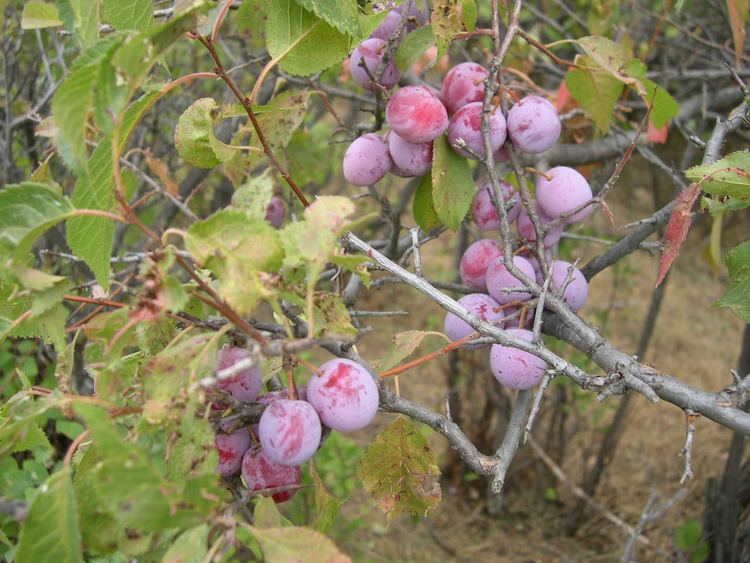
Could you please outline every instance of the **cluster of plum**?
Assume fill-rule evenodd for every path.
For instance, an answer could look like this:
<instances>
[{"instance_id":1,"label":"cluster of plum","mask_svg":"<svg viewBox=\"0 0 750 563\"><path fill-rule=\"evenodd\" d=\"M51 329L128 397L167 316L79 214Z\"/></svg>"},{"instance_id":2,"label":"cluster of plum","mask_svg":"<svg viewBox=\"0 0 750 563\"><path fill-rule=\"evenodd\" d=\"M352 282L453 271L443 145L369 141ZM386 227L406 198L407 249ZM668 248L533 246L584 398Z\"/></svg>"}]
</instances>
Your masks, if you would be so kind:
<instances>
[{"instance_id":1,"label":"cluster of plum","mask_svg":"<svg viewBox=\"0 0 750 563\"><path fill-rule=\"evenodd\" d=\"M464 284L478 291L461 297L458 302L482 320L503 328L520 338L531 341L532 333L528 328L534 315L533 309L525 304L533 297L524 287L523 282L510 273L505 263L502 242L496 238L480 238L467 248L460 261L459 274ZM570 224L581 221L591 213L591 206L579 209L591 199L591 190L586 179L573 169L560 166L548 170L537 182L536 214L542 227L556 219L563 218L560 222ZM526 276L541 285L545 282L539 260L530 246L536 242L536 232L513 186L501 181L501 194L497 204L505 206L509 225L515 223L519 241L518 249L512 259L513 265ZM515 389L527 389L540 383L547 365L537 357L520 350L496 344L490 348L490 366L493 374L500 383ZM562 226L553 226L543 239L544 257L550 273L550 291L558 293L572 311L578 311L585 303L588 296L588 283L581 271L569 262L552 259L551 250L561 238ZM478 183L478 190L472 204L472 213L475 224L483 231L496 231L500 229L500 219L497 208L492 200L492 187L489 181ZM444 332L454 341L468 336L474 331L465 321L450 313L445 317Z\"/></svg>"},{"instance_id":2,"label":"cluster of plum","mask_svg":"<svg viewBox=\"0 0 750 563\"><path fill-rule=\"evenodd\" d=\"M352 432L366 427L373 419L377 411L379 399L377 387L371 375L359 364L345 359L335 359L321 364L317 374L312 375L306 387L260 394L262 383L261 368L257 364L217 381L216 387L241 402L257 402L267 405L257 425L238 427L227 419L220 422L215 438L215 445L219 454L218 473L224 478L240 472L248 489L262 493L267 490L276 502L284 502L292 497L300 483L301 474L299 466L313 456L320 446L324 427L341 432ZM216 374L250 358L248 352L241 347L228 346L220 350L216 368ZM212 404L213 409L226 409L224 404Z\"/></svg>"},{"instance_id":3,"label":"cluster of plum","mask_svg":"<svg viewBox=\"0 0 750 563\"><path fill-rule=\"evenodd\" d=\"M481 125L488 71L478 63L466 62L455 66L446 74L440 92L428 85L406 86L393 93L388 100L385 113L390 130L383 135L369 133L353 141L344 155L343 173L349 183L359 186L372 186L390 173L404 177L420 176L432 169L433 142L445 133L451 147L461 156L471 159L485 159L485 146ZM515 224L519 243L512 259L514 266L529 278L540 284L544 282L539 260L544 260L549 269L551 290L559 294L573 311L585 304L589 286L582 273L570 263L552 259L551 251L561 238L563 226L583 221L593 212L591 189L586 179L574 169L560 165L540 174L536 186L536 200L532 204L543 234L544 256L539 257L532 249L536 242L537 232L527 210L520 202L515 187L502 181L500 193L494 194L490 182L479 181L472 207L473 220L482 231L500 230L499 205L505 207L509 225ZM532 296L521 281L512 275L505 266L502 242L497 238L481 238L470 246L461 259L460 274L464 283L477 291L458 300L462 305L485 321L495 324L530 342L533 334L526 327L534 312L526 303ZM561 132L561 123L555 107L544 97L529 95L516 101L505 116L498 104L489 104L489 143L495 163L509 162L508 145L525 154L539 154L549 149L557 142ZM391 60L381 65L388 47L386 39L396 32L401 15L393 10L372 36L357 47L350 57L349 66L353 78L367 89L390 88L397 84L401 74ZM516 389L531 388L542 379L546 366L539 358L514 348L493 345L490 352L491 370L500 383ZM473 333L471 327L452 313L445 318L445 332L454 341ZM380 65L382 74L375 76Z\"/></svg>"}]
</instances>

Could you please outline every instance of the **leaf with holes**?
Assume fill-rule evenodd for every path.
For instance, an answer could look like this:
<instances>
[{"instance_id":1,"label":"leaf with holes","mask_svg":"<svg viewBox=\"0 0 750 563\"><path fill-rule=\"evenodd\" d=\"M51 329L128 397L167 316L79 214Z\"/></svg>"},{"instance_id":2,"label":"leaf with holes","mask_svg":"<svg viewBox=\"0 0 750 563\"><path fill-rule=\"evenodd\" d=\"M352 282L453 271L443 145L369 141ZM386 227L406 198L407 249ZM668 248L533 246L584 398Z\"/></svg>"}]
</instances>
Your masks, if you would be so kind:
<instances>
[{"instance_id":1,"label":"leaf with holes","mask_svg":"<svg viewBox=\"0 0 750 563\"><path fill-rule=\"evenodd\" d=\"M398 514L424 516L438 505L441 499L441 492L439 480L440 473L435 454L426 438L418 431L415 425L410 419L400 416L372 441L373 442L363 455L358 467L357 474L364 487L372 496L386 515L389 522Z\"/></svg>"},{"instance_id":2,"label":"leaf with holes","mask_svg":"<svg viewBox=\"0 0 750 563\"><path fill-rule=\"evenodd\" d=\"M686 170L684 175L692 181L698 182L703 190L715 197L725 196L741 200L750 200L750 151L737 151L711 164L695 166Z\"/></svg>"}]
</instances>

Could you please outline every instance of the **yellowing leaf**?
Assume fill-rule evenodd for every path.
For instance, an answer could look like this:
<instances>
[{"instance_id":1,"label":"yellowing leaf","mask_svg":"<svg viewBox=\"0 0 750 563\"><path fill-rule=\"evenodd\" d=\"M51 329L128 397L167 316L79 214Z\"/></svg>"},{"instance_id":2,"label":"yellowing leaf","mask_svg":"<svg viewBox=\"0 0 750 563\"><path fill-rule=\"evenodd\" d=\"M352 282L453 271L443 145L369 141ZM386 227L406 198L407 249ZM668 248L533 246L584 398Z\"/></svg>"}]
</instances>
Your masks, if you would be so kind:
<instances>
[{"instance_id":1,"label":"yellowing leaf","mask_svg":"<svg viewBox=\"0 0 750 563\"><path fill-rule=\"evenodd\" d=\"M440 471L435 458L435 454L425 437L419 432L412 421L399 415L374 441L362 456L357 473L364 487L372 496L386 514L389 521L399 514L423 516L438 505L441 499L441 492L439 480Z\"/></svg>"},{"instance_id":2,"label":"yellowing leaf","mask_svg":"<svg viewBox=\"0 0 750 563\"><path fill-rule=\"evenodd\" d=\"M260 544L266 562L274 563L350 563L351 559L340 551L329 538L309 528L299 527L265 528L248 527Z\"/></svg>"},{"instance_id":3,"label":"yellowing leaf","mask_svg":"<svg viewBox=\"0 0 750 563\"><path fill-rule=\"evenodd\" d=\"M26 30L47 28L63 25L63 21L60 18L57 7L53 4L32 0L24 4L21 20L21 28Z\"/></svg>"}]
</instances>

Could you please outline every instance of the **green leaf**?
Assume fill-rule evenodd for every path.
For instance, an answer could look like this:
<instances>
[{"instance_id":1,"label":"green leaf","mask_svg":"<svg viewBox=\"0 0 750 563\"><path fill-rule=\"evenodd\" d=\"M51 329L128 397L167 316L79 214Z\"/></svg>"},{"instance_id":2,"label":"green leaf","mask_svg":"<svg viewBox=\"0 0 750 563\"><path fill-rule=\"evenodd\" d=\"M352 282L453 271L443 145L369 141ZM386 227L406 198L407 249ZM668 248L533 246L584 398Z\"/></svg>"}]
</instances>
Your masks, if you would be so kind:
<instances>
[{"instance_id":1,"label":"green leaf","mask_svg":"<svg viewBox=\"0 0 750 563\"><path fill-rule=\"evenodd\" d=\"M724 294L715 304L720 307L728 307L732 309L735 314L747 322L750 322L750 240L736 247L729 252L726 259L729 271L729 279L727 288Z\"/></svg>"},{"instance_id":2,"label":"green leaf","mask_svg":"<svg viewBox=\"0 0 750 563\"><path fill-rule=\"evenodd\" d=\"M442 136L434 141L434 151L432 173L432 181L433 189L432 196L435 210L441 221L453 231L457 231L471 205L475 192L475 188L470 168L467 160L456 153L450 146L446 136Z\"/></svg>"},{"instance_id":3,"label":"green leaf","mask_svg":"<svg viewBox=\"0 0 750 563\"><path fill-rule=\"evenodd\" d=\"M690 552L698 546L700 542L702 534L702 528L701 523L694 519L688 520L682 525L675 529L675 543L678 548L684 551Z\"/></svg>"},{"instance_id":4,"label":"green leaf","mask_svg":"<svg viewBox=\"0 0 750 563\"><path fill-rule=\"evenodd\" d=\"M634 59L628 67L628 72L639 81L645 91L641 95L644 102L649 105L653 103L653 107L651 111L650 118L651 123L658 129L665 125L668 121L677 115L679 111L679 104L666 90L646 77L647 67L641 61Z\"/></svg>"},{"instance_id":5,"label":"green leaf","mask_svg":"<svg viewBox=\"0 0 750 563\"><path fill-rule=\"evenodd\" d=\"M36 563L40 561L53 561L61 563L69 563L82 562L81 539L76 508L76 504L68 466L63 466L61 470L49 477L45 484L39 488L29 508L29 513L21 528L18 549L15 560L19 563Z\"/></svg>"},{"instance_id":6,"label":"green leaf","mask_svg":"<svg viewBox=\"0 0 750 563\"><path fill-rule=\"evenodd\" d=\"M348 34L355 39L361 39L361 31L359 23L357 2L354 0L337 0L335 3L328 0L296 0L297 3L342 33Z\"/></svg>"},{"instance_id":7,"label":"green leaf","mask_svg":"<svg viewBox=\"0 0 750 563\"><path fill-rule=\"evenodd\" d=\"M153 9L152 0L102 0L102 13L104 21L120 31L125 30L144 31L150 27L153 19Z\"/></svg>"},{"instance_id":8,"label":"green leaf","mask_svg":"<svg viewBox=\"0 0 750 563\"><path fill-rule=\"evenodd\" d=\"M268 169L258 176L248 178L244 185L237 189L232 196L232 205L240 209L247 214L248 217L255 219L265 219L266 210L273 196L274 181L270 169Z\"/></svg>"},{"instance_id":9,"label":"green leaf","mask_svg":"<svg viewBox=\"0 0 750 563\"><path fill-rule=\"evenodd\" d=\"M214 115L218 116L218 104L211 98L200 98L191 104L179 117L174 136L175 145L179 154L187 163L200 168L212 168L232 157L234 153L227 154L220 149L218 155L215 148L219 148L219 142L215 137L214 128Z\"/></svg>"},{"instance_id":10,"label":"green leaf","mask_svg":"<svg viewBox=\"0 0 750 563\"><path fill-rule=\"evenodd\" d=\"M686 177L692 181L699 182L702 190L716 197L725 196L742 200L750 199L750 151L737 151L711 164L695 166L685 171Z\"/></svg>"},{"instance_id":11,"label":"green leaf","mask_svg":"<svg viewBox=\"0 0 750 563\"><path fill-rule=\"evenodd\" d=\"M277 154L287 146L295 130L301 125L306 113L309 94L307 91L291 90L278 94L268 105L258 107L259 113L257 118L261 129L264 133L267 141L273 150ZM254 137L251 146L258 150L249 153L246 158L245 169L253 168L262 162L266 157L262 150L262 146L259 140Z\"/></svg>"},{"instance_id":12,"label":"green leaf","mask_svg":"<svg viewBox=\"0 0 750 563\"><path fill-rule=\"evenodd\" d=\"M310 471L313 483L315 494L315 508L316 518L313 525L314 529L323 534L328 534L339 512L340 504L327 490L315 468L314 464L310 464Z\"/></svg>"},{"instance_id":13,"label":"green leaf","mask_svg":"<svg viewBox=\"0 0 750 563\"><path fill-rule=\"evenodd\" d=\"M21 28L27 30L61 26L64 22L60 18L58 10L55 5L40 1L30 0L24 4L21 20Z\"/></svg>"},{"instance_id":14,"label":"green leaf","mask_svg":"<svg viewBox=\"0 0 750 563\"><path fill-rule=\"evenodd\" d=\"M573 98L579 102L586 113L592 119L599 130L604 133L608 131L614 112L614 108L624 89L624 84L609 73L603 70L588 70L595 65L593 60L586 56L580 56L576 58L577 64L587 68L571 69L566 76L565 83Z\"/></svg>"},{"instance_id":15,"label":"green leaf","mask_svg":"<svg viewBox=\"0 0 750 563\"><path fill-rule=\"evenodd\" d=\"M97 43L82 53L76 60L71 70L55 94L52 100L52 110L55 122L59 130L59 142L64 142L69 148L73 161L74 169L84 168L87 159L86 140L87 121L94 105L95 85L100 72L100 67L105 60L111 57L113 51L119 44L119 38L108 38Z\"/></svg>"},{"instance_id":16,"label":"green leaf","mask_svg":"<svg viewBox=\"0 0 750 563\"><path fill-rule=\"evenodd\" d=\"M364 487L374 498L380 507L386 514L389 522L398 514L423 516L438 505L441 499L441 493L439 481L440 470L436 462L435 454L426 438L419 432L412 421L401 415L378 436L362 456L358 469L358 476Z\"/></svg>"},{"instance_id":17,"label":"green leaf","mask_svg":"<svg viewBox=\"0 0 750 563\"><path fill-rule=\"evenodd\" d=\"M254 263L258 270L275 271L280 267L282 258L277 231L264 221L250 218L243 211L234 209L224 209L215 213L207 219L193 223L185 235L185 245L192 257L205 264L213 258L239 258Z\"/></svg>"},{"instance_id":18,"label":"green leaf","mask_svg":"<svg viewBox=\"0 0 750 563\"><path fill-rule=\"evenodd\" d=\"M433 195L432 178L431 173L427 173L421 179L414 196L412 207L412 213L417 224L423 231L428 232L442 224L436 212L433 200Z\"/></svg>"},{"instance_id":19,"label":"green leaf","mask_svg":"<svg viewBox=\"0 0 750 563\"><path fill-rule=\"evenodd\" d=\"M461 0L462 19L467 32L472 32L475 28L478 15L477 11L476 0Z\"/></svg>"},{"instance_id":20,"label":"green leaf","mask_svg":"<svg viewBox=\"0 0 750 563\"><path fill-rule=\"evenodd\" d=\"M207 542L208 538L209 528L207 524L202 524L191 529L185 531L177 537L162 558L162 563L200 563L206 555L208 550Z\"/></svg>"},{"instance_id":21,"label":"green leaf","mask_svg":"<svg viewBox=\"0 0 750 563\"><path fill-rule=\"evenodd\" d=\"M90 216L72 218L66 225L67 241L72 251L85 262L93 271L99 284L106 290L109 286L110 261L115 230L115 225L111 220ZM112 153L111 138L104 137L92 154L87 165L87 173L79 177L73 196L73 203L79 208L111 211L115 204L113 182ZM163 95L163 91L152 91L146 93L127 108L120 124L120 141L118 154L122 153L133 130L144 114Z\"/></svg>"},{"instance_id":22,"label":"green leaf","mask_svg":"<svg viewBox=\"0 0 750 563\"><path fill-rule=\"evenodd\" d=\"M248 528L260 544L266 561L270 563L285 563L301 561L308 563L346 563L352 561L349 557L342 553L330 539L310 528L296 527L268 528L264 529L248 526Z\"/></svg>"},{"instance_id":23,"label":"green leaf","mask_svg":"<svg viewBox=\"0 0 750 563\"><path fill-rule=\"evenodd\" d=\"M408 34L398 49L396 57L396 65L402 71L407 71L411 66L428 48L436 43L435 36L431 25L425 25Z\"/></svg>"},{"instance_id":24,"label":"green leaf","mask_svg":"<svg viewBox=\"0 0 750 563\"><path fill-rule=\"evenodd\" d=\"M274 500L268 497L260 496L255 501L255 505L253 513L255 526L259 528L279 528L293 526L292 522L282 515Z\"/></svg>"},{"instance_id":25,"label":"green leaf","mask_svg":"<svg viewBox=\"0 0 750 563\"><path fill-rule=\"evenodd\" d=\"M317 73L338 63L348 56L352 49L353 40L351 36L341 33L292 0L269 0L267 6L268 19L266 23L266 35L268 52L275 60L279 61L282 69L292 74L305 76Z\"/></svg>"},{"instance_id":26,"label":"green leaf","mask_svg":"<svg viewBox=\"0 0 750 563\"><path fill-rule=\"evenodd\" d=\"M588 56L598 65L614 76L618 77L621 81L634 85L635 81L627 76L627 68L632 58L632 56L625 45L620 43L616 43L608 38L600 36L588 36L577 39L577 42L583 49Z\"/></svg>"},{"instance_id":27,"label":"green leaf","mask_svg":"<svg viewBox=\"0 0 750 563\"><path fill-rule=\"evenodd\" d=\"M76 499L83 542L87 550L94 550L104 554L114 552L117 547L118 523L113 513L109 510L106 498L102 498L94 479L97 466L101 461L101 456L95 445L91 444L85 450L76 469L73 482Z\"/></svg>"},{"instance_id":28,"label":"green leaf","mask_svg":"<svg viewBox=\"0 0 750 563\"><path fill-rule=\"evenodd\" d=\"M99 24L100 0L69 0L70 7L72 11L72 28L83 47L87 48L94 44L99 38Z\"/></svg>"},{"instance_id":29,"label":"green leaf","mask_svg":"<svg viewBox=\"0 0 750 563\"><path fill-rule=\"evenodd\" d=\"M431 336L441 337L447 342L451 342L445 335L439 332L429 332L413 330L409 330L396 333L392 340L392 344L383 355L370 361L373 368L379 371L383 371L391 369L400 363L412 354L420 345L425 338Z\"/></svg>"},{"instance_id":30,"label":"green leaf","mask_svg":"<svg viewBox=\"0 0 750 563\"><path fill-rule=\"evenodd\" d=\"M73 209L70 201L48 186L30 182L25 182L20 184L8 185L0 191L0 252L12 254L17 258L25 256L31 249L35 241L43 232L64 219Z\"/></svg>"}]
</instances>

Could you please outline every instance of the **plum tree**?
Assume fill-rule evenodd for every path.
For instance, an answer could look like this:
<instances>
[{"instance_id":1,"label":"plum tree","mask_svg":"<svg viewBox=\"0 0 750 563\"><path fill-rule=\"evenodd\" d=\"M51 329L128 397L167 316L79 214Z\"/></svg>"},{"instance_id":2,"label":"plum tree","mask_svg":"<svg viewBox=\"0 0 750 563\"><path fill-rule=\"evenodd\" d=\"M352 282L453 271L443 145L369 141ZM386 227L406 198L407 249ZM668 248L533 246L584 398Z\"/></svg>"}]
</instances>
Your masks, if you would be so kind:
<instances>
[{"instance_id":1,"label":"plum tree","mask_svg":"<svg viewBox=\"0 0 750 563\"><path fill-rule=\"evenodd\" d=\"M445 106L429 88L421 86L407 86L396 91L390 98L386 107L386 118L393 131L406 141L417 144L431 142L442 134L448 128L448 116Z\"/></svg>"},{"instance_id":2,"label":"plum tree","mask_svg":"<svg viewBox=\"0 0 750 563\"><path fill-rule=\"evenodd\" d=\"M501 256L501 251L500 242L494 239L481 239L471 244L462 255L459 266L459 273L462 281L467 285L477 290L486 291L487 287L485 278L488 266L497 258Z\"/></svg>"},{"instance_id":3,"label":"plum tree","mask_svg":"<svg viewBox=\"0 0 750 563\"><path fill-rule=\"evenodd\" d=\"M515 104L508 113L508 134L516 148L522 151L533 154L541 153L552 147L557 141L560 135L561 127L560 119L553 105L547 100L539 96L527 96Z\"/></svg>"},{"instance_id":4,"label":"plum tree","mask_svg":"<svg viewBox=\"0 0 750 563\"><path fill-rule=\"evenodd\" d=\"M488 266L486 272L486 283L489 294L500 304L507 304L516 301L528 301L531 297L531 293L524 291L506 291L511 289L524 287L524 283L510 273L506 267L502 257L496 257ZM535 279L535 274L533 266L524 258L520 256L514 256L512 260L514 265L524 274L531 279Z\"/></svg>"},{"instance_id":5,"label":"plum tree","mask_svg":"<svg viewBox=\"0 0 750 563\"><path fill-rule=\"evenodd\" d=\"M368 186L379 182L390 170L393 164L390 155L387 143L378 134L368 133L354 140L348 148L343 158L343 172L347 181L357 186Z\"/></svg>"},{"instance_id":6,"label":"plum tree","mask_svg":"<svg viewBox=\"0 0 750 563\"><path fill-rule=\"evenodd\" d=\"M564 288L562 297L572 311L578 311L585 303L588 297L589 286L587 281L582 272L572 264L568 262L560 260L555 260L550 264L551 276L551 282L554 288L558 290Z\"/></svg>"},{"instance_id":7,"label":"plum tree","mask_svg":"<svg viewBox=\"0 0 750 563\"><path fill-rule=\"evenodd\" d=\"M504 313L499 303L486 294L478 293L466 295L457 301L470 312L478 317L483 321L495 324L498 323L504 319ZM474 329L467 323L452 313L448 313L445 318L444 323L444 332L453 341L463 338L474 332Z\"/></svg>"},{"instance_id":8,"label":"plum tree","mask_svg":"<svg viewBox=\"0 0 750 563\"><path fill-rule=\"evenodd\" d=\"M490 368L496 379L503 385L515 389L528 389L537 385L542 379L547 368L546 362L533 354L516 348L499 344L492 344L490 351ZM506 329L509 335L531 342L533 338L532 332L524 329Z\"/></svg>"},{"instance_id":9,"label":"plum tree","mask_svg":"<svg viewBox=\"0 0 750 563\"><path fill-rule=\"evenodd\" d=\"M239 401L252 401L260 394L262 375L260 366L257 361L249 367L242 369L231 376L219 379L216 383L216 387L230 394ZM228 369L241 361L249 360L251 356L245 349L234 346L227 346L219 351L217 360L216 373Z\"/></svg>"},{"instance_id":10,"label":"plum tree","mask_svg":"<svg viewBox=\"0 0 750 563\"><path fill-rule=\"evenodd\" d=\"M432 143L425 143L417 144L406 141L393 131L388 134L388 143L390 155L396 168L401 173L408 176L421 176L430 170L432 166L433 150Z\"/></svg>"},{"instance_id":11,"label":"plum tree","mask_svg":"<svg viewBox=\"0 0 750 563\"><path fill-rule=\"evenodd\" d=\"M238 472L241 466L243 457L252 444L251 438L248 431L245 427L241 427L233 432L229 433L222 431L215 432L215 446L218 452L219 458L217 468L219 475L223 477L228 477Z\"/></svg>"},{"instance_id":12,"label":"plum tree","mask_svg":"<svg viewBox=\"0 0 750 563\"><path fill-rule=\"evenodd\" d=\"M482 102L473 102L460 107L451 117L448 127L448 138L451 145L462 156L473 159L484 156L485 152L481 128ZM504 144L506 137L506 121L499 108L495 108L490 111L489 119L490 133L490 143L493 152L497 151ZM456 146L459 139L463 140L469 150Z\"/></svg>"},{"instance_id":13,"label":"plum tree","mask_svg":"<svg viewBox=\"0 0 750 563\"><path fill-rule=\"evenodd\" d=\"M324 425L341 432L349 432L362 429L370 424L374 418L378 408L379 396L377 386L367 370L355 362L345 359L334 359L320 365L320 375L311 376L307 389L307 399L317 412Z\"/></svg>"},{"instance_id":14,"label":"plum tree","mask_svg":"<svg viewBox=\"0 0 750 563\"><path fill-rule=\"evenodd\" d=\"M519 236L524 240L530 243L536 242L537 238L537 234L526 209L521 209L518 216L516 225ZM558 243L562 235L562 226L556 225L551 228L544 238L543 243L545 247L550 248ZM552 221L542 210L537 204L536 206L537 216L540 222L540 226L544 227Z\"/></svg>"},{"instance_id":15,"label":"plum tree","mask_svg":"<svg viewBox=\"0 0 750 563\"><path fill-rule=\"evenodd\" d=\"M274 195L267 207L265 218L274 228L279 229L283 224L286 217L286 207L281 197Z\"/></svg>"},{"instance_id":16,"label":"plum tree","mask_svg":"<svg viewBox=\"0 0 750 563\"><path fill-rule=\"evenodd\" d=\"M547 217L554 219L566 213L572 212L591 200L593 196L591 188L587 180L575 169L565 166L558 166L550 169L540 176L536 184L538 205ZM568 224L578 223L589 217L593 211L593 206L589 205L565 219Z\"/></svg>"},{"instance_id":17,"label":"plum tree","mask_svg":"<svg viewBox=\"0 0 750 563\"><path fill-rule=\"evenodd\" d=\"M486 180L479 183L477 192L472 202L471 210L473 220L480 229L485 230L495 231L500 229L500 218L496 208L492 201L491 197L492 183ZM511 223L516 220L521 210L521 206L518 201L518 196L516 188L507 182L502 181L500 184L502 192L503 202L506 206L515 199L515 204L506 209L508 222Z\"/></svg>"},{"instance_id":18,"label":"plum tree","mask_svg":"<svg viewBox=\"0 0 750 563\"><path fill-rule=\"evenodd\" d=\"M371 76L376 79L376 71L386 51L388 43L385 40L377 38L370 38L362 42L352 53L350 59L349 66L352 77L361 85L368 90L372 90L374 88ZM397 68L394 61L390 60L386 65L382 75L379 80L379 84L386 88L390 88L396 85L400 77L400 73ZM362 65L366 66L367 70L364 69Z\"/></svg>"},{"instance_id":19,"label":"plum tree","mask_svg":"<svg viewBox=\"0 0 750 563\"><path fill-rule=\"evenodd\" d=\"M489 74L487 70L479 64L471 62L465 62L454 66L446 75L443 81L442 88L443 100L449 113L454 113L467 104L473 102L480 102L484 96L484 83Z\"/></svg>"},{"instance_id":20,"label":"plum tree","mask_svg":"<svg viewBox=\"0 0 750 563\"><path fill-rule=\"evenodd\" d=\"M246 485L251 492L261 492L279 488L286 488L288 489L271 493L272 499L277 503L282 503L291 499L296 493L301 481L301 472L299 466L291 466L277 463L268 457L261 447L256 446L249 449L241 460L241 472Z\"/></svg>"},{"instance_id":21,"label":"plum tree","mask_svg":"<svg viewBox=\"0 0 750 563\"><path fill-rule=\"evenodd\" d=\"M282 465L293 466L299 465L312 457L320 444L321 436L321 426L319 416L309 402L298 400L281 399L272 402L263 412L260 421L258 431L259 439L265 453L273 461Z\"/></svg>"}]
</instances>

